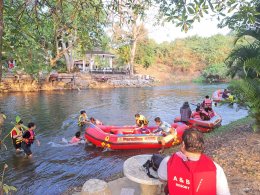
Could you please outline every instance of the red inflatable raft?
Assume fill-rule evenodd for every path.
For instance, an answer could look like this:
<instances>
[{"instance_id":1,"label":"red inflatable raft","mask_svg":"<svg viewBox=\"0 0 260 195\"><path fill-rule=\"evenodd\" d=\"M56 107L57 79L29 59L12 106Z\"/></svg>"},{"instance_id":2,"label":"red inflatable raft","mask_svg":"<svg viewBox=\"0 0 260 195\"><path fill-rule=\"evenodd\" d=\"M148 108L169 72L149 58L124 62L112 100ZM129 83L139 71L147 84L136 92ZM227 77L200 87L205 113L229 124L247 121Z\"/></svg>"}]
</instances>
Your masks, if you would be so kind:
<instances>
[{"instance_id":1,"label":"red inflatable raft","mask_svg":"<svg viewBox=\"0 0 260 195\"><path fill-rule=\"evenodd\" d=\"M212 130L217 127L221 126L222 119L221 116L215 113L215 116L213 117L209 120L205 120L190 118L188 122L186 124L191 128L195 128L200 131L203 132L208 132ZM174 120L174 122L180 122L180 117L176 117Z\"/></svg>"},{"instance_id":2,"label":"red inflatable raft","mask_svg":"<svg viewBox=\"0 0 260 195\"><path fill-rule=\"evenodd\" d=\"M125 126L121 127L117 126L99 126L91 125L86 128L85 134L85 138L90 142L98 147L105 148L110 148L114 150L142 149L155 148L161 148L161 144L157 143L162 137L162 135L144 134L137 134L137 132L133 126ZM177 140L170 140L167 144L166 142L165 148L168 148L181 142L181 137L184 131L190 127L182 123L175 123L171 126L176 129L177 133ZM147 130L152 133L158 127L147 127Z\"/></svg>"}]
</instances>

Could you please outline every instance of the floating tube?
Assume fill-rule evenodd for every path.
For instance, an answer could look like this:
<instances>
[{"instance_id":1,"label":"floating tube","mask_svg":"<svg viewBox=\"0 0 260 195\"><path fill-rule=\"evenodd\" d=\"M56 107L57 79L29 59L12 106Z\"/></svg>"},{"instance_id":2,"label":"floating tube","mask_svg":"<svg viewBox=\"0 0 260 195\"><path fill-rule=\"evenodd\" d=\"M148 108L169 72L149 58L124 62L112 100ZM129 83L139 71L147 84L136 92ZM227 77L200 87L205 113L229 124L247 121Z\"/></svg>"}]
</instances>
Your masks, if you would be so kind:
<instances>
[{"instance_id":1,"label":"floating tube","mask_svg":"<svg viewBox=\"0 0 260 195\"><path fill-rule=\"evenodd\" d=\"M91 125L86 128L85 134L85 138L94 145L98 147L105 148L110 148L114 150L119 150L142 149L158 149L162 147L159 141L162 137L162 135L146 134L136 134L135 126L126 126L122 127L118 126L99 126ZM176 129L177 133L177 140L170 140L167 144L166 142L165 148L168 148L181 142L181 138L184 131L189 128L186 124L182 123L175 123L171 126ZM152 133L158 127L146 127Z\"/></svg>"}]
</instances>

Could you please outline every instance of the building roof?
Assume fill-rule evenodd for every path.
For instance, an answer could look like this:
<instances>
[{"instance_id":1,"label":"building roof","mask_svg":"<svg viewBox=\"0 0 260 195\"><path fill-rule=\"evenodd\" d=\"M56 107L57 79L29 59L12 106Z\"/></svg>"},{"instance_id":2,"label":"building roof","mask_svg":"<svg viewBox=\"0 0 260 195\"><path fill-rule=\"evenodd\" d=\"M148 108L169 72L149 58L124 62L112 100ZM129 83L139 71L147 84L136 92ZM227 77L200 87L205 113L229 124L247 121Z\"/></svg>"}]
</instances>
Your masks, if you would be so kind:
<instances>
[{"instance_id":1,"label":"building roof","mask_svg":"<svg viewBox=\"0 0 260 195\"><path fill-rule=\"evenodd\" d=\"M87 51L86 54L89 55L98 55L109 56L113 56L114 58L115 55L109 52L103 51Z\"/></svg>"}]
</instances>

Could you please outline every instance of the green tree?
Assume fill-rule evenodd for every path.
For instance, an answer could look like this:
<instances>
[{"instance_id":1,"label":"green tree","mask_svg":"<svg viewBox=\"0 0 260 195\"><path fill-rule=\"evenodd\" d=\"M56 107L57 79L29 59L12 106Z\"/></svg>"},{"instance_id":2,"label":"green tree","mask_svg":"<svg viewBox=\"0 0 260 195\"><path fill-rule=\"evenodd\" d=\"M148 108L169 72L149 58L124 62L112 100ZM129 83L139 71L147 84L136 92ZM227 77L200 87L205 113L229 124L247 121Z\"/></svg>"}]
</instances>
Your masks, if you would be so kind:
<instances>
[{"instance_id":1,"label":"green tree","mask_svg":"<svg viewBox=\"0 0 260 195\"><path fill-rule=\"evenodd\" d=\"M236 46L227 59L226 63L229 68L229 74L233 77L237 77L242 79L240 80L236 80L231 83L231 88L237 96L239 100L247 105L250 109L250 114L256 119L256 123L255 130L260 130L260 29L257 25L254 28L242 29L240 33L238 33L238 37L236 42ZM249 41L243 41L243 43L240 42L241 39L249 39ZM259 5L256 9L260 9ZM260 16L256 16L257 19Z\"/></svg>"}]
</instances>

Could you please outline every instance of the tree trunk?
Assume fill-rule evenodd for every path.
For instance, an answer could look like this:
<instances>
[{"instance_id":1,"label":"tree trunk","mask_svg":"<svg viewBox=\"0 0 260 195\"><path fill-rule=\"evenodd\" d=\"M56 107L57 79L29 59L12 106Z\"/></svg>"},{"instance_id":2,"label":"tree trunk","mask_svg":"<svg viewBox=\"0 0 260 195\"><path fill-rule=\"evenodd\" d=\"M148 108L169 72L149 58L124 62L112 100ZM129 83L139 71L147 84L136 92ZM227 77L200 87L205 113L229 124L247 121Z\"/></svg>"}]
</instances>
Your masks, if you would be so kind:
<instances>
[{"instance_id":1,"label":"tree trunk","mask_svg":"<svg viewBox=\"0 0 260 195\"><path fill-rule=\"evenodd\" d=\"M135 40L133 40L131 49L130 60L130 75L134 75L134 64L136 49L137 41Z\"/></svg>"},{"instance_id":2,"label":"tree trunk","mask_svg":"<svg viewBox=\"0 0 260 195\"><path fill-rule=\"evenodd\" d=\"M0 83L2 80L2 57L3 41L3 33L4 29L3 16L3 6L4 8L3 2L4 4L3 0L0 0Z\"/></svg>"},{"instance_id":3,"label":"tree trunk","mask_svg":"<svg viewBox=\"0 0 260 195\"><path fill-rule=\"evenodd\" d=\"M136 21L133 22L132 31L132 38L131 42L132 41L130 58L130 75L134 75L134 63L136 50L137 40L137 26Z\"/></svg>"},{"instance_id":4,"label":"tree trunk","mask_svg":"<svg viewBox=\"0 0 260 195\"><path fill-rule=\"evenodd\" d=\"M71 57L69 53L69 51L66 45L66 41L65 43L62 39L62 48L64 52L64 55L66 63L67 71L70 72L71 72L72 68L71 70L72 66L71 64L72 62Z\"/></svg>"}]
</instances>

